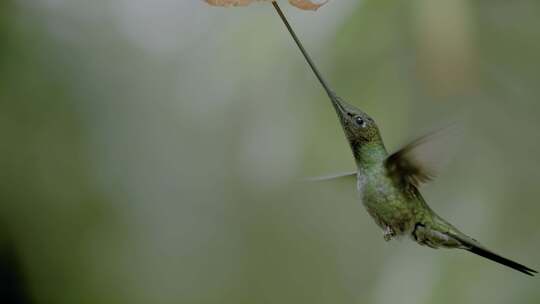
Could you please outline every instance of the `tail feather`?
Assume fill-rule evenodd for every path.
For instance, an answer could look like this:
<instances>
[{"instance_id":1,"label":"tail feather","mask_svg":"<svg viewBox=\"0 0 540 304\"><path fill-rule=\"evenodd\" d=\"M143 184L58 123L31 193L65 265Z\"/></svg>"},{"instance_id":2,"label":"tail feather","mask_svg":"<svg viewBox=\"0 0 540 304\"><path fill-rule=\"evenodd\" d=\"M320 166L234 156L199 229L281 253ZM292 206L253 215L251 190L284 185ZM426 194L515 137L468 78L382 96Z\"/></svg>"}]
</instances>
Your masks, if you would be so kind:
<instances>
[{"instance_id":1,"label":"tail feather","mask_svg":"<svg viewBox=\"0 0 540 304\"><path fill-rule=\"evenodd\" d=\"M460 238L460 240L463 244L466 250L475 254L493 261L513 269L533 277L538 272L535 270L516 262L509 259L503 257L484 248L475 242L474 241L464 240Z\"/></svg>"}]
</instances>

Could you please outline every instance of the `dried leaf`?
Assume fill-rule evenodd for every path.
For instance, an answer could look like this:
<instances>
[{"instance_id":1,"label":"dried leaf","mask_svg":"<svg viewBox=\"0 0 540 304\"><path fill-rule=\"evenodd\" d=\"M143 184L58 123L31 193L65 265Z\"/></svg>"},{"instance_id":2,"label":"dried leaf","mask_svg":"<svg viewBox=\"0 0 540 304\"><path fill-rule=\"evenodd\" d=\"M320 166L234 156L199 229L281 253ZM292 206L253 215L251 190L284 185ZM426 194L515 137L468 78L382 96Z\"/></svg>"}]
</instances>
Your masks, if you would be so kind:
<instances>
[{"instance_id":1,"label":"dried leaf","mask_svg":"<svg viewBox=\"0 0 540 304\"><path fill-rule=\"evenodd\" d=\"M229 6L245 6L250 4L254 2L272 2L272 0L203 0L211 5L216 6L228 7ZM328 2L330 0L289 0L290 4L298 8L305 10L316 10Z\"/></svg>"}]
</instances>

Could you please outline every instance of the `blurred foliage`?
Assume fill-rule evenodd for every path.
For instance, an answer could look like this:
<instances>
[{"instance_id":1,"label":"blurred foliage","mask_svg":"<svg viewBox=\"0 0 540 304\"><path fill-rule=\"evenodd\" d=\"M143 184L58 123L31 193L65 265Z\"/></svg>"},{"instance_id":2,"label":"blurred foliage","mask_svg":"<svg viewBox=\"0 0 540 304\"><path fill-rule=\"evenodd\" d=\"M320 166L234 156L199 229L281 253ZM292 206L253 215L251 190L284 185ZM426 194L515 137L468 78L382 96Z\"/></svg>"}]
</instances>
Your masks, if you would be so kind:
<instances>
[{"instance_id":1,"label":"blurred foliage","mask_svg":"<svg viewBox=\"0 0 540 304\"><path fill-rule=\"evenodd\" d=\"M297 182L301 177L351 169L353 161L329 103L269 6L260 5L228 10L210 8L200 1L141 0L133 1L25 1L5 0L0 2L0 243L0 291L13 292L2 303L387 303L539 303L540 292L534 280L460 251L436 251L420 247L406 240L387 243L357 200L353 184L337 182L313 185ZM537 269L540 244L538 189L539 172L540 86L540 2L531 0L503 1L394 1L370 0L362 1L333 1L316 13L287 10L293 24L339 94L372 115L380 125L389 150L422 133L458 119L466 130L451 167L423 192L435 210L497 252Z\"/></svg>"}]
</instances>

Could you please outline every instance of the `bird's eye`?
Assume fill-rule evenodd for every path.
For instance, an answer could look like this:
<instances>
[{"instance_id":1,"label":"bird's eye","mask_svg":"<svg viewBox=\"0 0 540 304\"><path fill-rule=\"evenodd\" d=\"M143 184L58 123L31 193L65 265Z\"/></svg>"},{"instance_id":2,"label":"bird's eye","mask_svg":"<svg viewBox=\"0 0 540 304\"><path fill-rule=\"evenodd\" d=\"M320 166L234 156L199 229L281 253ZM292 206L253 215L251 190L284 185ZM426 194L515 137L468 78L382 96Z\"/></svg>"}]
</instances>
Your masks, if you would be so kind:
<instances>
[{"instance_id":1,"label":"bird's eye","mask_svg":"<svg viewBox=\"0 0 540 304\"><path fill-rule=\"evenodd\" d=\"M355 122L356 122L358 126L363 127L365 127L365 121L362 117L358 116L355 118Z\"/></svg>"}]
</instances>

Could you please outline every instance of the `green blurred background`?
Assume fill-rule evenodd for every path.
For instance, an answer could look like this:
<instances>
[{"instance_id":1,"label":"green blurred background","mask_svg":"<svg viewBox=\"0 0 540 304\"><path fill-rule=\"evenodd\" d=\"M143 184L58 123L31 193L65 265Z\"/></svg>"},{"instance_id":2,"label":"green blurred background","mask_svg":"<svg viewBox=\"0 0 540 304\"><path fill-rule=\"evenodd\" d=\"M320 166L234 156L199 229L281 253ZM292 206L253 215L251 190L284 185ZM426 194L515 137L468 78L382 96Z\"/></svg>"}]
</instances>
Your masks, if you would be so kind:
<instances>
[{"instance_id":1,"label":"green blurred background","mask_svg":"<svg viewBox=\"0 0 540 304\"><path fill-rule=\"evenodd\" d=\"M0 251L1 303L311 303L540 303L539 281L461 251L429 250L408 240L387 242L356 198L354 183L334 182L313 185L299 182L302 177L348 170L354 166L350 151L328 101L268 3L235 9L213 8L198 0L92 0L0 0ZM333 86L345 99L369 113L378 121L389 150L395 150L408 140L457 119L465 130L451 162L435 182L422 188L426 198L439 213L495 251L537 269L540 265L540 160L540 2L536 0L493 0L401 1L367 0L363 1L331 1L316 13L300 11L284 3L283 8Z\"/></svg>"}]
</instances>

